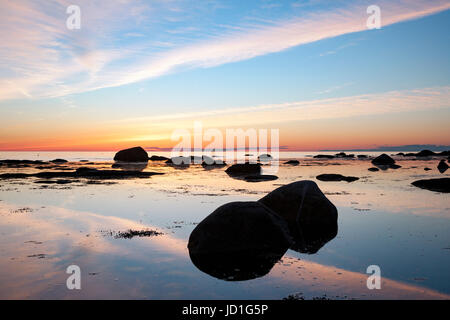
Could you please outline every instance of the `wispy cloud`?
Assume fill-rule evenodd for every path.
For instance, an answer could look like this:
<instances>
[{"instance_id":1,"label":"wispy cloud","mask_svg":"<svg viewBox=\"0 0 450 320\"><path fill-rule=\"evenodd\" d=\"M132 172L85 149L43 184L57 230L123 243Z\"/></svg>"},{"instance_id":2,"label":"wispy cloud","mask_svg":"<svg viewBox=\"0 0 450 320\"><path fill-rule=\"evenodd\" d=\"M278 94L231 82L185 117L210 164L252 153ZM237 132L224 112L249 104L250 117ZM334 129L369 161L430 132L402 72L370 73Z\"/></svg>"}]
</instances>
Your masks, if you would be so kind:
<instances>
[{"instance_id":1,"label":"wispy cloud","mask_svg":"<svg viewBox=\"0 0 450 320\"><path fill-rule=\"evenodd\" d=\"M277 123L323 119L344 118L373 115L402 113L407 112L425 110L433 110L450 107L450 86L441 87L396 91L336 98L263 105L203 111L186 113L174 113L148 117L130 118L113 121L117 124L127 124L137 125L144 122L146 126L153 123L161 127L170 128L170 123L182 121L191 125L193 120L201 120L213 127L231 126L256 126L271 123Z\"/></svg>"},{"instance_id":2,"label":"wispy cloud","mask_svg":"<svg viewBox=\"0 0 450 320\"><path fill-rule=\"evenodd\" d=\"M184 30L175 28L171 21L179 22L189 9L182 1L131 1L127 0L107 1L78 1L82 11L82 29L76 32L65 29L65 9L70 3L65 0L41 1L21 1L3 0L0 5L0 32L2 39L0 69L0 99L55 97L133 83L189 68L205 68L252 58L258 56L281 51L292 47L341 35L366 30L366 8L369 2L353 1L338 2L340 7L311 12L279 21L262 22L256 25L236 25L231 28L221 28L214 24L213 33L203 32L194 40L185 34L195 32L196 28L189 27L180 33L172 33L173 39L152 32L164 30ZM377 3L382 9L382 23L384 27L392 24L433 14L450 8L448 0L403 0L393 1L381 0ZM157 46L167 42L169 46Z\"/></svg>"}]
</instances>

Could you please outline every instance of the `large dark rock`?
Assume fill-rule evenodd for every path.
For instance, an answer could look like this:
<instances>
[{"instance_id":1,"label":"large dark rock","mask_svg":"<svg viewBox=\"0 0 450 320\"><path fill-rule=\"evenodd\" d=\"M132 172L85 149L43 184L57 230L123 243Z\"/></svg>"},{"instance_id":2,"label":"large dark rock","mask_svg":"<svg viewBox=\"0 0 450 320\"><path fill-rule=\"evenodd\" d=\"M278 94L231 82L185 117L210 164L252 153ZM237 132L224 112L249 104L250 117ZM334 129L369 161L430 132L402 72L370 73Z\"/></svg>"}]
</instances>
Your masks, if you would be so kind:
<instances>
[{"instance_id":1,"label":"large dark rock","mask_svg":"<svg viewBox=\"0 0 450 320\"><path fill-rule=\"evenodd\" d=\"M432 151L428 150L423 150L419 152L416 155L416 157L428 157L436 155L436 153Z\"/></svg>"},{"instance_id":2,"label":"large dark rock","mask_svg":"<svg viewBox=\"0 0 450 320\"><path fill-rule=\"evenodd\" d=\"M448 170L449 166L448 165L445 161L446 160L441 160L437 167L440 173L444 173Z\"/></svg>"},{"instance_id":3,"label":"large dark rock","mask_svg":"<svg viewBox=\"0 0 450 320\"><path fill-rule=\"evenodd\" d=\"M297 160L290 160L286 162L283 164L291 165L295 165L293 166L299 165L300 162Z\"/></svg>"},{"instance_id":4,"label":"large dark rock","mask_svg":"<svg viewBox=\"0 0 450 320\"><path fill-rule=\"evenodd\" d=\"M130 162L147 162L148 160L148 155L146 151L143 148L139 147L133 147L135 148L131 148L123 150L122 150L116 153L114 159L115 161Z\"/></svg>"},{"instance_id":5,"label":"large dark rock","mask_svg":"<svg viewBox=\"0 0 450 320\"><path fill-rule=\"evenodd\" d=\"M379 171L379 168L373 167L369 168L368 170L372 172L376 172Z\"/></svg>"},{"instance_id":6,"label":"large dark rock","mask_svg":"<svg viewBox=\"0 0 450 320\"><path fill-rule=\"evenodd\" d=\"M320 154L315 156L312 158L321 159L331 159L336 158L332 155L324 155Z\"/></svg>"},{"instance_id":7,"label":"large dark rock","mask_svg":"<svg viewBox=\"0 0 450 320\"><path fill-rule=\"evenodd\" d=\"M348 176L344 176L339 174L320 174L322 175L318 175L316 178L321 181L341 181L352 182L360 179L357 177Z\"/></svg>"},{"instance_id":8,"label":"large dark rock","mask_svg":"<svg viewBox=\"0 0 450 320\"><path fill-rule=\"evenodd\" d=\"M235 164L226 169L226 173L230 175L259 175L261 172L261 164L257 163L245 163L243 164Z\"/></svg>"},{"instance_id":9,"label":"large dark rock","mask_svg":"<svg viewBox=\"0 0 450 320\"><path fill-rule=\"evenodd\" d=\"M336 236L338 227L337 222L338 215L336 207L332 204L313 181L298 181L278 188L258 201L265 205L282 217L288 222L289 228L293 237L295 242L292 248L303 253L315 253L326 243Z\"/></svg>"},{"instance_id":10,"label":"large dark rock","mask_svg":"<svg viewBox=\"0 0 450 320\"><path fill-rule=\"evenodd\" d=\"M383 154L379 156L372 160L372 163L375 165L391 165L395 164L395 160L386 154Z\"/></svg>"},{"instance_id":11,"label":"large dark rock","mask_svg":"<svg viewBox=\"0 0 450 320\"><path fill-rule=\"evenodd\" d=\"M441 178L439 179L428 179L415 181L411 184L413 185L420 188L432 191L447 193L449 193L450 191L450 178Z\"/></svg>"},{"instance_id":12,"label":"large dark rock","mask_svg":"<svg viewBox=\"0 0 450 320\"><path fill-rule=\"evenodd\" d=\"M245 280L258 277L269 272L274 264L286 251L292 243L287 224L284 219L262 204L257 202L232 202L218 208L197 225L190 235L188 245L189 252L192 262L201 270L217 278L229 280Z\"/></svg>"}]
</instances>

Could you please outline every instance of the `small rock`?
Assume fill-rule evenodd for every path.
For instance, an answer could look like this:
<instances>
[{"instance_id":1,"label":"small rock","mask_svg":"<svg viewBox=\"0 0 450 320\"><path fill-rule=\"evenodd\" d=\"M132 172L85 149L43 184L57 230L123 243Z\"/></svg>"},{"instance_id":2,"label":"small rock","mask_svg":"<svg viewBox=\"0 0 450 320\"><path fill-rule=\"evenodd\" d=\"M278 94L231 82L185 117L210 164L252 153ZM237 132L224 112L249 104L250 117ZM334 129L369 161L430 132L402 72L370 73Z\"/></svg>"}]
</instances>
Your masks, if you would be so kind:
<instances>
[{"instance_id":1,"label":"small rock","mask_svg":"<svg viewBox=\"0 0 450 320\"><path fill-rule=\"evenodd\" d=\"M343 181L352 182L360 179L357 177L348 176L344 176L339 174L320 174L322 175L318 175L316 178L321 181Z\"/></svg>"}]
</instances>

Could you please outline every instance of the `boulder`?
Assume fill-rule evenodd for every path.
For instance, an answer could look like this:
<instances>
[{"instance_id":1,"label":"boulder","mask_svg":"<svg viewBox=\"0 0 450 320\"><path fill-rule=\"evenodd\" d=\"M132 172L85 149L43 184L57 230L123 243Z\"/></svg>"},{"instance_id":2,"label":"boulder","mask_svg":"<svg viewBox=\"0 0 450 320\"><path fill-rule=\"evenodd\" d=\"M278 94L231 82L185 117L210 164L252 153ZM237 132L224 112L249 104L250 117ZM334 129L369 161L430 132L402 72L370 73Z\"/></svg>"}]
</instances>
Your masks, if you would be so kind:
<instances>
[{"instance_id":1,"label":"boulder","mask_svg":"<svg viewBox=\"0 0 450 320\"><path fill-rule=\"evenodd\" d=\"M358 157L357 155L358 159L365 159L369 157L366 155L358 155Z\"/></svg>"},{"instance_id":2,"label":"boulder","mask_svg":"<svg viewBox=\"0 0 450 320\"><path fill-rule=\"evenodd\" d=\"M283 164L291 165L295 165L293 166L299 165L300 162L297 160L290 160L286 162Z\"/></svg>"},{"instance_id":3,"label":"boulder","mask_svg":"<svg viewBox=\"0 0 450 320\"><path fill-rule=\"evenodd\" d=\"M55 160L51 160L50 162L56 164L58 164L67 163L68 161L64 159L53 159Z\"/></svg>"},{"instance_id":4,"label":"boulder","mask_svg":"<svg viewBox=\"0 0 450 320\"><path fill-rule=\"evenodd\" d=\"M416 157L428 157L436 155L436 153L432 151L428 150L423 150L419 152L416 155Z\"/></svg>"},{"instance_id":5,"label":"boulder","mask_svg":"<svg viewBox=\"0 0 450 320\"><path fill-rule=\"evenodd\" d=\"M278 178L277 176L273 175L253 175L251 176L245 176L244 179L245 181L250 182L257 182L270 181L277 180Z\"/></svg>"},{"instance_id":6,"label":"boulder","mask_svg":"<svg viewBox=\"0 0 450 320\"><path fill-rule=\"evenodd\" d=\"M372 160L372 163L375 165L391 165L395 164L395 160L389 156L385 154L383 154L379 156Z\"/></svg>"},{"instance_id":7,"label":"boulder","mask_svg":"<svg viewBox=\"0 0 450 320\"><path fill-rule=\"evenodd\" d=\"M441 160L437 167L440 173L445 173L449 167L447 163L446 164L445 160Z\"/></svg>"},{"instance_id":8,"label":"boulder","mask_svg":"<svg viewBox=\"0 0 450 320\"><path fill-rule=\"evenodd\" d=\"M426 171L430 171L433 169L426 167L423 169Z\"/></svg>"},{"instance_id":9,"label":"boulder","mask_svg":"<svg viewBox=\"0 0 450 320\"><path fill-rule=\"evenodd\" d=\"M258 156L258 160L262 162L267 162L273 160L273 157L269 154L262 154Z\"/></svg>"},{"instance_id":10,"label":"boulder","mask_svg":"<svg viewBox=\"0 0 450 320\"><path fill-rule=\"evenodd\" d=\"M189 157L177 156L179 157L173 157L167 160L165 163L170 165L181 166L189 166L191 162L191 158Z\"/></svg>"},{"instance_id":11,"label":"boulder","mask_svg":"<svg viewBox=\"0 0 450 320\"><path fill-rule=\"evenodd\" d=\"M221 206L199 223L189 236L188 249L192 262L201 270L219 279L232 280L245 280L255 278L268 273L275 263L287 250L292 243L287 224L281 217L261 203L257 202L232 202Z\"/></svg>"},{"instance_id":12,"label":"boulder","mask_svg":"<svg viewBox=\"0 0 450 320\"><path fill-rule=\"evenodd\" d=\"M336 207L329 201L319 188L315 182L306 180L292 183L285 185L274 190L258 201L268 207L286 220L294 240L294 244L292 248L303 253L315 253L326 243L335 237L337 233L337 221L338 215Z\"/></svg>"},{"instance_id":13,"label":"boulder","mask_svg":"<svg viewBox=\"0 0 450 320\"><path fill-rule=\"evenodd\" d=\"M436 179L430 179L420 180L412 182L412 186L413 185L420 188L432 191L447 193L449 193L450 191L450 178L440 178Z\"/></svg>"},{"instance_id":14,"label":"boulder","mask_svg":"<svg viewBox=\"0 0 450 320\"><path fill-rule=\"evenodd\" d=\"M320 154L315 156L312 158L321 159L331 159L335 158L334 156L330 155L324 155Z\"/></svg>"},{"instance_id":15,"label":"boulder","mask_svg":"<svg viewBox=\"0 0 450 320\"><path fill-rule=\"evenodd\" d=\"M169 158L162 156L153 155L148 159L151 161L165 161L169 160Z\"/></svg>"},{"instance_id":16,"label":"boulder","mask_svg":"<svg viewBox=\"0 0 450 320\"><path fill-rule=\"evenodd\" d=\"M114 160L116 161L127 162L147 162L148 160L148 155L146 151L143 148L139 147L133 147L135 148L124 149L126 150L121 150L115 154Z\"/></svg>"},{"instance_id":17,"label":"boulder","mask_svg":"<svg viewBox=\"0 0 450 320\"><path fill-rule=\"evenodd\" d=\"M372 172L376 172L380 170L379 169L375 167L370 167L372 168L367 169Z\"/></svg>"},{"instance_id":18,"label":"boulder","mask_svg":"<svg viewBox=\"0 0 450 320\"><path fill-rule=\"evenodd\" d=\"M321 181L341 181L352 182L360 179L357 177L348 176L344 176L339 174L320 174L322 175L318 175L316 178Z\"/></svg>"},{"instance_id":19,"label":"boulder","mask_svg":"<svg viewBox=\"0 0 450 320\"><path fill-rule=\"evenodd\" d=\"M227 168L225 172L230 175L237 175L235 176L244 175L259 175L261 172L261 164L257 163L247 163L249 162L242 164L235 164Z\"/></svg>"}]
</instances>

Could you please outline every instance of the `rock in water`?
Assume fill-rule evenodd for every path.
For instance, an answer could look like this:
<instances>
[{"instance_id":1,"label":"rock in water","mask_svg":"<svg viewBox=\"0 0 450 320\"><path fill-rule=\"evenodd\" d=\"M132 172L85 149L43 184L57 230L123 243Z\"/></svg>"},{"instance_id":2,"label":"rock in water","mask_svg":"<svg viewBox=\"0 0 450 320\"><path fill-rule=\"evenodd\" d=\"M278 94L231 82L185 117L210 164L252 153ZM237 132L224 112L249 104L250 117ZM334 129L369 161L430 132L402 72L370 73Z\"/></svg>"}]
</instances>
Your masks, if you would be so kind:
<instances>
[{"instance_id":1,"label":"rock in water","mask_svg":"<svg viewBox=\"0 0 450 320\"><path fill-rule=\"evenodd\" d=\"M416 155L416 157L428 157L436 155L436 153L432 151L428 150L423 150L419 152Z\"/></svg>"},{"instance_id":2,"label":"rock in water","mask_svg":"<svg viewBox=\"0 0 450 320\"><path fill-rule=\"evenodd\" d=\"M286 220L288 224L295 241L294 249L304 253L315 253L327 242L335 237L337 233L337 221L338 215L336 207L329 201L314 181L298 181L278 188L267 195L258 201L268 207Z\"/></svg>"},{"instance_id":3,"label":"rock in water","mask_svg":"<svg viewBox=\"0 0 450 320\"><path fill-rule=\"evenodd\" d=\"M376 172L380 170L379 169L375 167L370 167L372 168L367 169L372 172Z\"/></svg>"},{"instance_id":4,"label":"rock in water","mask_svg":"<svg viewBox=\"0 0 450 320\"><path fill-rule=\"evenodd\" d=\"M322 175L318 175L316 178L321 181L343 181L352 182L360 179L357 177L348 176L344 176L339 174L320 174Z\"/></svg>"},{"instance_id":5,"label":"rock in water","mask_svg":"<svg viewBox=\"0 0 450 320\"><path fill-rule=\"evenodd\" d=\"M189 252L192 262L201 270L217 278L229 280L243 280L255 278L268 273L275 263L287 250L292 243L287 224L282 218L261 203L255 202L232 202L218 208L197 225L190 235L188 245Z\"/></svg>"},{"instance_id":6,"label":"rock in water","mask_svg":"<svg viewBox=\"0 0 450 320\"><path fill-rule=\"evenodd\" d=\"M441 173L445 173L449 167L447 163L446 164L445 160L441 160L437 168L438 168L439 172Z\"/></svg>"},{"instance_id":7,"label":"rock in water","mask_svg":"<svg viewBox=\"0 0 450 320\"><path fill-rule=\"evenodd\" d=\"M258 156L258 160L262 162L267 162L273 160L272 156L269 154L262 154Z\"/></svg>"},{"instance_id":8,"label":"rock in water","mask_svg":"<svg viewBox=\"0 0 450 320\"><path fill-rule=\"evenodd\" d=\"M136 147L128 149L122 150L116 153L114 159L115 161L130 162L147 162L148 160L148 155L146 151L142 148L140 147Z\"/></svg>"},{"instance_id":9,"label":"rock in water","mask_svg":"<svg viewBox=\"0 0 450 320\"><path fill-rule=\"evenodd\" d=\"M413 185L420 188L432 191L447 193L449 193L450 191L450 178L442 178L438 179L433 179L419 180L412 183L412 185Z\"/></svg>"},{"instance_id":10,"label":"rock in water","mask_svg":"<svg viewBox=\"0 0 450 320\"><path fill-rule=\"evenodd\" d=\"M51 160L50 162L56 164L67 163L68 161L64 159L53 159L55 160Z\"/></svg>"},{"instance_id":11,"label":"rock in water","mask_svg":"<svg viewBox=\"0 0 450 320\"><path fill-rule=\"evenodd\" d=\"M169 158L162 156L153 155L148 159L151 161L165 161L169 160Z\"/></svg>"},{"instance_id":12,"label":"rock in water","mask_svg":"<svg viewBox=\"0 0 450 320\"><path fill-rule=\"evenodd\" d=\"M395 164L395 160L389 156L385 154L383 154L379 156L372 160L372 163L375 165L391 165Z\"/></svg>"},{"instance_id":13,"label":"rock in water","mask_svg":"<svg viewBox=\"0 0 450 320\"><path fill-rule=\"evenodd\" d=\"M251 164L253 163L246 163L244 164L235 164L226 169L226 173L230 175L249 175L255 174L257 175L261 173L261 164L257 163Z\"/></svg>"},{"instance_id":14,"label":"rock in water","mask_svg":"<svg viewBox=\"0 0 450 320\"><path fill-rule=\"evenodd\" d=\"M288 161L283 164L293 165L295 165L293 166L299 165L300 162L297 160L290 160Z\"/></svg>"}]
</instances>

